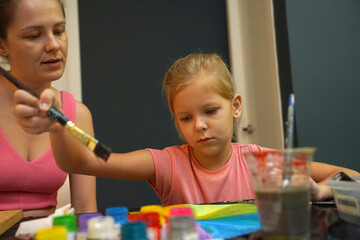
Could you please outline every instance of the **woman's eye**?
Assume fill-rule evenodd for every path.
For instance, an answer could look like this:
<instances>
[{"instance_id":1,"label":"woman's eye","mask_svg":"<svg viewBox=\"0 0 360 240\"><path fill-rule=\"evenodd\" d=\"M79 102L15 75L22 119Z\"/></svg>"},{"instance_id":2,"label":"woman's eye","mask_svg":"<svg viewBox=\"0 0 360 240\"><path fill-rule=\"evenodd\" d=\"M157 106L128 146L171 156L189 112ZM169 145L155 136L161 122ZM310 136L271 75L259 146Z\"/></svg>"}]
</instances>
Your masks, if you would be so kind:
<instances>
[{"instance_id":1,"label":"woman's eye","mask_svg":"<svg viewBox=\"0 0 360 240\"><path fill-rule=\"evenodd\" d=\"M62 29L58 30L57 30L53 33L58 36L64 33L64 30Z\"/></svg>"},{"instance_id":2,"label":"woman's eye","mask_svg":"<svg viewBox=\"0 0 360 240\"><path fill-rule=\"evenodd\" d=\"M41 35L39 34L33 34L28 36L27 37L27 38L32 39L36 39Z\"/></svg>"}]
</instances>

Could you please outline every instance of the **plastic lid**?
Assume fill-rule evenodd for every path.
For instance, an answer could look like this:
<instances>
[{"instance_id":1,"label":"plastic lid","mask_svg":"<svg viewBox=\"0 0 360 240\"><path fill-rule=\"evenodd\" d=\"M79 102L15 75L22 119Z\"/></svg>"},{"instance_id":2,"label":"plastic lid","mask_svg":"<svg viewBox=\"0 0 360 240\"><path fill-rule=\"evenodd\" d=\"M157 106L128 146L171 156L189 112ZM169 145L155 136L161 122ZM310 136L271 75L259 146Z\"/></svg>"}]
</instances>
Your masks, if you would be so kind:
<instances>
[{"instance_id":1,"label":"plastic lid","mask_svg":"<svg viewBox=\"0 0 360 240\"><path fill-rule=\"evenodd\" d=\"M110 216L97 216L99 217L94 217L89 219L88 222L88 233L87 238L90 239L101 239L105 238L112 239L116 237L115 227L114 218Z\"/></svg>"},{"instance_id":2,"label":"plastic lid","mask_svg":"<svg viewBox=\"0 0 360 240\"><path fill-rule=\"evenodd\" d=\"M66 227L68 232L76 232L77 230L77 222L76 215L72 214L73 215L68 215L58 216L53 218L53 225L56 226L64 226Z\"/></svg>"},{"instance_id":3,"label":"plastic lid","mask_svg":"<svg viewBox=\"0 0 360 240\"><path fill-rule=\"evenodd\" d=\"M175 207L170 210L170 217L173 216L194 216L193 211L191 207Z\"/></svg>"},{"instance_id":4,"label":"plastic lid","mask_svg":"<svg viewBox=\"0 0 360 240\"><path fill-rule=\"evenodd\" d=\"M79 232L87 232L87 226L88 220L94 217L102 216L102 214L100 213L86 213L78 215L78 224Z\"/></svg>"},{"instance_id":5,"label":"plastic lid","mask_svg":"<svg viewBox=\"0 0 360 240\"><path fill-rule=\"evenodd\" d=\"M114 218L116 224L120 224L127 223L128 209L127 207L111 207L106 209L106 215L111 216Z\"/></svg>"},{"instance_id":6,"label":"plastic lid","mask_svg":"<svg viewBox=\"0 0 360 240\"><path fill-rule=\"evenodd\" d=\"M146 205L144 206L143 206L140 208L140 212L157 212L161 214L162 214L163 210L163 207L160 205Z\"/></svg>"},{"instance_id":7,"label":"plastic lid","mask_svg":"<svg viewBox=\"0 0 360 240\"><path fill-rule=\"evenodd\" d=\"M141 221L145 221L144 218L144 214L142 213L136 213L132 214L129 214L128 217L128 221L131 222Z\"/></svg>"},{"instance_id":8,"label":"plastic lid","mask_svg":"<svg viewBox=\"0 0 360 240\"><path fill-rule=\"evenodd\" d=\"M66 240L67 236L67 230L65 226L52 226L54 227L40 229L36 231L35 236L35 240L50 240L48 239L57 240Z\"/></svg>"},{"instance_id":9,"label":"plastic lid","mask_svg":"<svg viewBox=\"0 0 360 240\"><path fill-rule=\"evenodd\" d=\"M135 240L133 239L140 240L146 240L148 239L146 233L146 226L145 222L131 222L129 223L123 224L121 227L121 239L124 240Z\"/></svg>"}]
</instances>

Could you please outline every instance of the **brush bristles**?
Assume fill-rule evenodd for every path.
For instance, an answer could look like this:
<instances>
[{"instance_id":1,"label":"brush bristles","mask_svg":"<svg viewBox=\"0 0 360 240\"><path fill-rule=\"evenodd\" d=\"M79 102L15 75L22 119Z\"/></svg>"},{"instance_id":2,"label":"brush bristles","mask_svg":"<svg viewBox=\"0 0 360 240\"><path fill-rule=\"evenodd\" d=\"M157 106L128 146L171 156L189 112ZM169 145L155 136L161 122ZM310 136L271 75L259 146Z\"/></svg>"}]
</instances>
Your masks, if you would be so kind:
<instances>
[{"instance_id":1,"label":"brush bristles","mask_svg":"<svg viewBox=\"0 0 360 240\"><path fill-rule=\"evenodd\" d=\"M96 155L100 157L106 161L109 157L112 152L112 150L99 142L98 142L95 147L94 151L93 151Z\"/></svg>"}]
</instances>

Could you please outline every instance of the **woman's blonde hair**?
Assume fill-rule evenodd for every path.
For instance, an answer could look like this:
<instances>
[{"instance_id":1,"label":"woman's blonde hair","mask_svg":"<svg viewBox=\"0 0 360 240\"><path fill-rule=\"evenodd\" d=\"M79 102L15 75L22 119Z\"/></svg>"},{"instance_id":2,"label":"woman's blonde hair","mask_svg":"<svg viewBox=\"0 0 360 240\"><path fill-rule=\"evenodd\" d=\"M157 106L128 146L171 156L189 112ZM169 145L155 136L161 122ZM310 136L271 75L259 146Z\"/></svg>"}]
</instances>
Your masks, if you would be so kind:
<instances>
[{"instance_id":1,"label":"woman's blonde hair","mask_svg":"<svg viewBox=\"0 0 360 240\"><path fill-rule=\"evenodd\" d=\"M166 94L170 111L172 115L174 114L173 103L173 97L184 88L189 85L200 79L209 87L217 92L221 96L231 101L235 94L235 89L232 77L227 66L224 62L221 57L215 54L190 54L185 57L176 60L165 75L163 82L163 90ZM204 78L198 78L202 76Z\"/></svg>"},{"instance_id":2,"label":"woman's blonde hair","mask_svg":"<svg viewBox=\"0 0 360 240\"><path fill-rule=\"evenodd\" d=\"M235 88L232 76L227 66L224 62L221 57L215 54L190 54L185 57L176 60L165 75L163 82L163 91L166 95L170 112L174 117L173 98L178 92L197 81L201 80L203 84L212 89L224 98L231 102L235 95ZM186 141L180 129L176 120L175 121L175 126L181 138ZM234 129L236 124L234 121Z\"/></svg>"}]
</instances>

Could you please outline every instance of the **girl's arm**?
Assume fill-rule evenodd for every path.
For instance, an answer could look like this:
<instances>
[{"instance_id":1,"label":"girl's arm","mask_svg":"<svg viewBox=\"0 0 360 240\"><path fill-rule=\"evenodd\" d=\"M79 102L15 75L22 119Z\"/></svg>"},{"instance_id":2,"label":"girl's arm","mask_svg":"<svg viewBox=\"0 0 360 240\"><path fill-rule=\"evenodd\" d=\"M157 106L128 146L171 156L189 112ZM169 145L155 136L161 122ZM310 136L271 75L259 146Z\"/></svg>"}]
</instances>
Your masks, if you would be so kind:
<instances>
[{"instance_id":1,"label":"girl's arm","mask_svg":"<svg viewBox=\"0 0 360 240\"><path fill-rule=\"evenodd\" d=\"M328 179L334 177L337 173L342 172L346 173L349 176L356 176L360 175L360 173L354 170L329 164L317 162L312 162L311 169L311 176L316 183L321 184L325 184L326 179Z\"/></svg>"},{"instance_id":2,"label":"girl's arm","mask_svg":"<svg viewBox=\"0 0 360 240\"><path fill-rule=\"evenodd\" d=\"M142 150L121 154L112 153L107 161L100 159L68 131L63 126L47 117L46 113L51 105L61 111L60 99L56 95L54 91L50 89L46 89L40 96L40 101L25 91L19 89L15 93L15 104L14 113L20 126L29 133L38 134L44 132L49 132L53 153L55 157L57 165L66 172L73 173L91 175L103 177L123 179L144 180L150 179L155 181L155 170L153 160L150 152L146 150ZM92 124L83 124L88 121L92 122L92 118L90 112L85 105L81 104L77 111L82 111L77 120L77 126L92 136L93 132Z\"/></svg>"},{"instance_id":3,"label":"girl's arm","mask_svg":"<svg viewBox=\"0 0 360 240\"><path fill-rule=\"evenodd\" d=\"M330 187L326 185L326 179L329 179L335 176L338 172L343 172L350 176L356 176L360 175L360 173L356 171L350 169L337 166L323 163L316 162L312 162L311 169L311 177L310 181L311 187L311 196L312 200L322 200L334 197L332 191Z\"/></svg>"}]
</instances>

